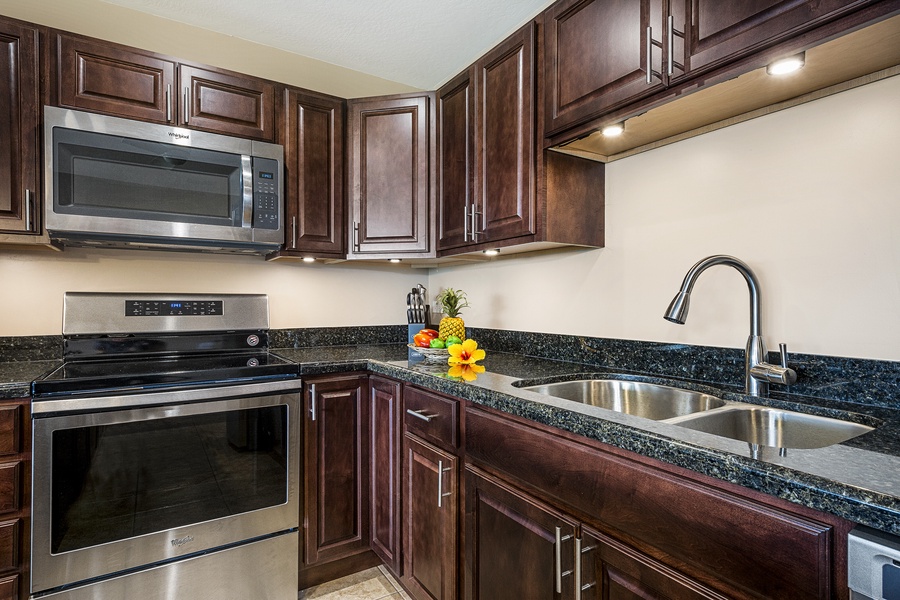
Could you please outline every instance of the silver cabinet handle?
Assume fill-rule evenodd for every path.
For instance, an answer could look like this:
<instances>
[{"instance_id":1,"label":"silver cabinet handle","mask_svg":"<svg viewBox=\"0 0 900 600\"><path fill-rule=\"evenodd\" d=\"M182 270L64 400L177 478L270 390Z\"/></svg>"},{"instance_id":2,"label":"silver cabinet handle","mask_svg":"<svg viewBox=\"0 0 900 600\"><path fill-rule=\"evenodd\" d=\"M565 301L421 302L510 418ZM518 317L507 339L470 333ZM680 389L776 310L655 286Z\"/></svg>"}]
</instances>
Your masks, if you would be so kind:
<instances>
[{"instance_id":1,"label":"silver cabinet handle","mask_svg":"<svg viewBox=\"0 0 900 600\"><path fill-rule=\"evenodd\" d=\"M34 231L33 219L34 201L32 191L25 188L24 195L25 227L26 231Z\"/></svg>"},{"instance_id":2,"label":"silver cabinet handle","mask_svg":"<svg viewBox=\"0 0 900 600\"><path fill-rule=\"evenodd\" d=\"M562 592L561 554L561 528L557 526L555 529L555 590L557 594L561 594Z\"/></svg>"},{"instance_id":3,"label":"silver cabinet handle","mask_svg":"<svg viewBox=\"0 0 900 600\"><path fill-rule=\"evenodd\" d=\"M183 94L184 122L186 125L189 124L190 112L190 92L188 87L185 87Z\"/></svg>"},{"instance_id":4,"label":"silver cabinet handle","mask_svg":"<svg viewBox=\"0 0 900 600\"><path fill-rule=\"evenodd\" d=\"M574 567L575 575L575 600L582 600L582 540L580 537L575 537L575 563Z\"/></svg>"},{"instance_id":5,"label":"silver cabinet handle","mask_svg":"<svg viewBox=\"0 0 900 600\"><path fill-rule=\"evenodd\" d=\"M411 409L407 409L406 413L413 416L428 422L429 422L436 418L439 415L430 415L424 414L424 409L419 411L415 411Z\"/></svg>"},{"instance_id":6,"label":"silver cabinet handle","mask_svg":"<svg viewBox=\"0 0 900 600\"><path fill-rule=\"evenodd\" d=\"M451 493L443 493L443 477L445 472L449 472L452 468L443 468L443 461L439 459L438 464L437 472L438 478L438 496L437 507L440 508L442 507L442 498L447 497L451 495Z\"/></svg>"},{"instance_id":7,"label":"silver cabinet handle","mask_svg":"<svg viewBox=\"0 0 900 600\"><path fill-rule=\"evenodd\" d=\"M297 217L292 215L291 224L291 229L292 233L291 236L291 248L296 248L297 244Z\"/></svg>"},{"instance_id":8,"label":"silver cabinet handle","mask_svg":"<svg viewBox=\"0 0 900 600\"><path fill-rule=\"evenodd\" d=\"M354 223L353 228L353 247L355 252L360 252L359 227L359 223Z\"/></svg>"},{"instance_id":9,"label":"silver cabinet handle","mask_svg":"<svg viewBox=\"0 0 900 600\"><path fill-rule=\"evenodd\" d=\"M676 36L684 38L684 32L674 29L674 16L670 14L668 17L667 26L667 52L668 56L667 63L667 74L670 76L674 74L674 68L677 67L684 72L684 65L674 61L674 37Z\"/></svg>"},{"instance_id":10,"label":"silver cabinet handle","mask_svg":"<svg viewBox=\"0 0 900 600\"><path fill-rule=\"evenodd\" d=\"M464 243L469 241L468 236L468 206L464 206L464 217L463 222L464 232Z\"/></svg>"},{"instance_id":11,"label":"silver cabinet handle","mask_svg":"<svg viewBox=\"0 0 900 600\"><path fill-rule=\"evenodd\" d=\"M649 85L653 83L652 79L654 75L662 79L662 73L653 70L652 65L652 50L654 46L662 47L662 42L656 42L652 37L652 26L648 26L646 29L646 83Z\"/></svg>"},{"instance_id":12,"label":"silver cabinet handle","mask_svg":"<svg viewBox=\"0 0 900 600\"><path fill-rule=\"evenodd\" d=\"M478 228L478 218L482 213L476 210L477 208L473 202L471 209L471 241L476 242L478 241L477 236L482 235L483 232L480 232Z\"/></svg>"},{"instance_id":13,"label":"silver cabinet handle","mask_svg":"<svg viewBox=\"0 0 900 600\"><path fill-rule=\"evenodd\" d=\"M165 95L166 109L166 118L167 122L172 122L172 114L171 91L171 84L167 84L166 89Z\"/></svg>"},{"instance_id":14,"label":"silver cabinet handle","mask_svg":"<svg viewBox=\"0 0 900 600\"><path fill-rule=\"evenodd\" d=\"M309 388L310 398L310 408L309 410L311 418L311 422L316 420L316 384L311 384Z\"/></svg>"}]
</instances>

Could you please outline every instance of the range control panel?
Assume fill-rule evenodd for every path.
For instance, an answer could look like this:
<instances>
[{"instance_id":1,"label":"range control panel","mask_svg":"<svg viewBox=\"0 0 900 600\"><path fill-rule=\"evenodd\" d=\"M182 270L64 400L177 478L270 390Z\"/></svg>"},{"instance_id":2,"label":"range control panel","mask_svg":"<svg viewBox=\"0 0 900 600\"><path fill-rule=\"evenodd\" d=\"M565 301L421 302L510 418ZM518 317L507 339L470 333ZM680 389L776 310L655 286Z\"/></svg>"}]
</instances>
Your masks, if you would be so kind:
<instances>
[{"instance_id":1,"label":"range control panel","mask_svg":"<svg viewBox=\"0 0 900 600\"><path fill-rule=\"evenodd\" d=\"M223 301L219 300L207 301L158 301L136 300L125 300L125 317L136 316L221 316L223 312Z\"/></svg>"},{"instance_id":2,"label":"range control panel","mask_svg":"<svg viewBox=\"0 0 900 600\"><path fill-rule=\"evenodd\" d=\"M253 161L253 227L265 229L279 229L279 182L278 161L254 156Z\"/></svg>"}]
</instances>

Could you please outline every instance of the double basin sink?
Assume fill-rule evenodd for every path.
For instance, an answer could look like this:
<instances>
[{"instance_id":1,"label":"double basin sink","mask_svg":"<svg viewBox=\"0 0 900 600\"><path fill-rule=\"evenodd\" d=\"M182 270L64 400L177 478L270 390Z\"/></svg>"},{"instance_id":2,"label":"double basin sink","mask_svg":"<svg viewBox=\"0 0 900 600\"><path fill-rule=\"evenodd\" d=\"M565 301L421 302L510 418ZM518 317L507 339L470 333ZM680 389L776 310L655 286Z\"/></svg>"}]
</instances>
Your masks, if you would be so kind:
<instances>
[{"instance_id":1,"label":"double basin sink","mask_svg":"<svg viewBox=\"0 0 900 600\"><path fill-rule=\"evenodd\" d=\"M725 400L707 393L645 382L613 379L583 379L548 384L523 386L522 389L640 417L646 418L749 443L753 457L758 457L758 448L763 446L784 449L809 449L820 448L843 442L873 430L873 427L837 419Z\"/></svg>"}]
</instances>

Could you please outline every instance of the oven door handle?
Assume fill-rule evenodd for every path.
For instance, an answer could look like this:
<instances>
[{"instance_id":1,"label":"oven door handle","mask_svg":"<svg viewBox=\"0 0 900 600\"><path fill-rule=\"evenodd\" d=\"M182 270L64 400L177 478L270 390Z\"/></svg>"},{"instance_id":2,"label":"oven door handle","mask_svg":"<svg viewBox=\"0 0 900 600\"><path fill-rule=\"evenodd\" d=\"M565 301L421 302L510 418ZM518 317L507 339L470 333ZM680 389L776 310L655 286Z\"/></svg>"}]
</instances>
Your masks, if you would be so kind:
<instances>
[{"instance_id":1,"label":"oven door handle","mask_svg":"<svg viewBox=\"0 0 900 600\"><path fill-rule=\"evenodd\" d=\"M248 155L241 155L242 173L242 186L243 192L242 215L242 228L250 228L253 224L253 202L254 198L253 179L253 166L252 157Z\"/></svg>"},{"instance_id":2,"label":"oven door handle","mask_svg":"<svg viewBox=\"0 0 900 600\"><path fill-rule=\"evenodd\" d=\"M70 413L79 413L102 410L173 404L181 404L200 401L214 400L239 396L257 396L269 394L301 391L301 378L290 379L244 384L184 389L172 391L116 395L82 397L70 396L55 398L34 398L32 404L32 414L34 418Z\"/></svg>"}]
</instances>

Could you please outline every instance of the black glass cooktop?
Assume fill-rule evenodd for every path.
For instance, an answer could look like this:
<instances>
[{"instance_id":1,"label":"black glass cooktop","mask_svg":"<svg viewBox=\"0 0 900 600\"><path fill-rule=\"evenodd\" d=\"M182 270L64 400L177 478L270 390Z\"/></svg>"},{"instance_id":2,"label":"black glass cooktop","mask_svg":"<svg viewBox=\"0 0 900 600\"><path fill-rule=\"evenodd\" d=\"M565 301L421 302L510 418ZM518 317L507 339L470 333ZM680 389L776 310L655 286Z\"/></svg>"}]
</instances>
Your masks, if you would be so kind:
<instances>
[{"instance_id":1,"label":"black glass cooktop","mask_svg":"<svg viewBox=\"0 0 900 600\"><path fill-rule=\"evenodd\" d=\"M284 379L298 376L298 368L296 364L262 350L257 352L217 353L203 355L168 357L155 357L69 361L33 384L33 393L36 398L63 395L113 393L155 390L180 386L219 385L274 379Z\"/></svg>"}]
</instances>

